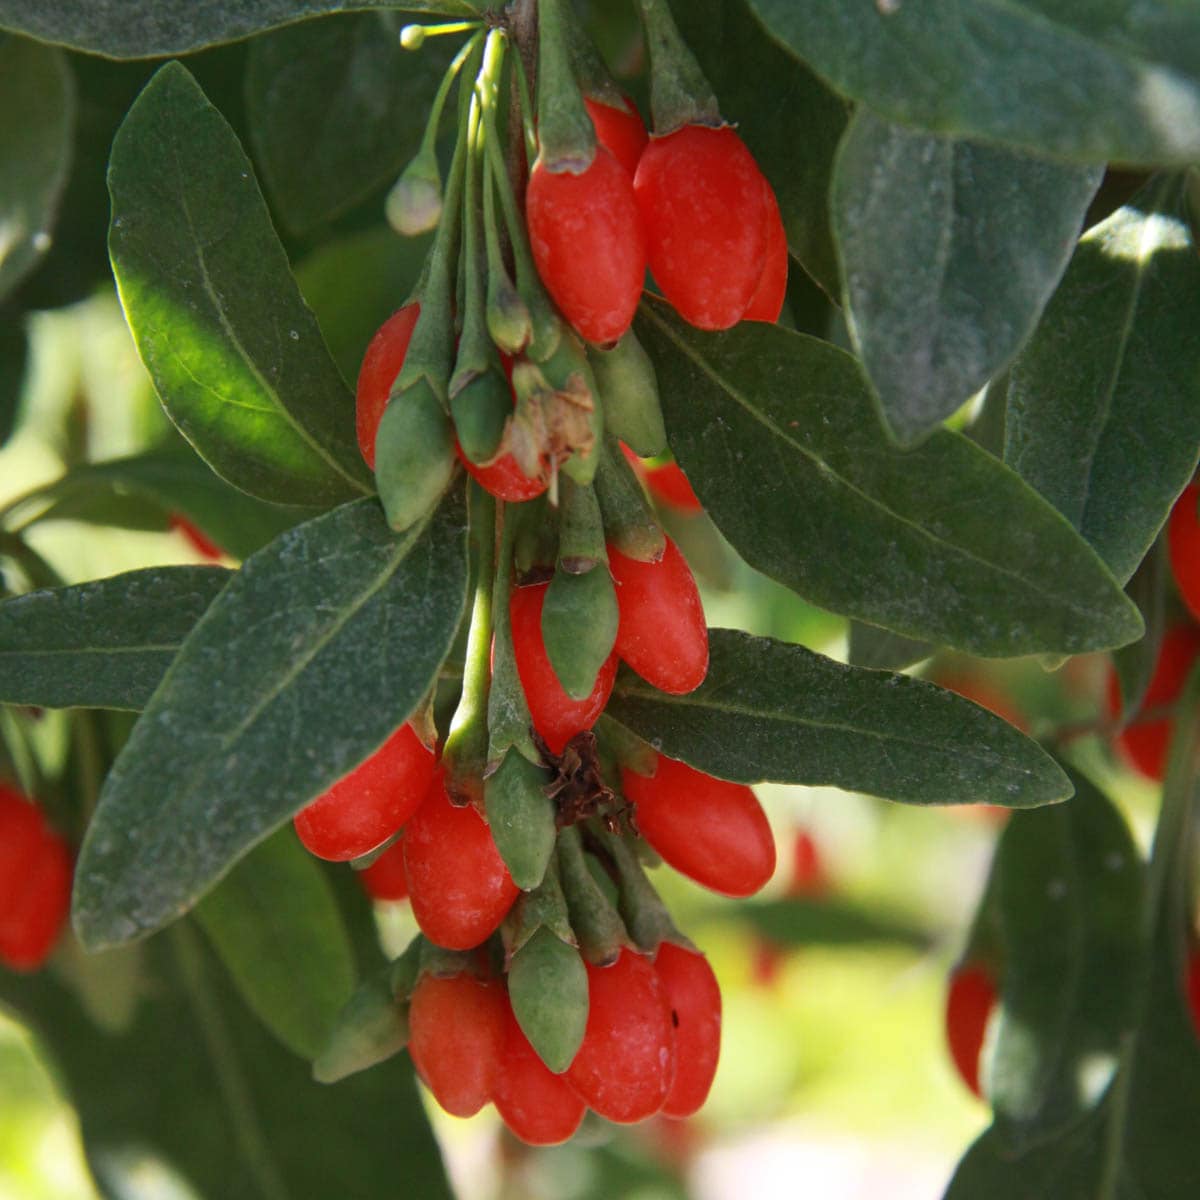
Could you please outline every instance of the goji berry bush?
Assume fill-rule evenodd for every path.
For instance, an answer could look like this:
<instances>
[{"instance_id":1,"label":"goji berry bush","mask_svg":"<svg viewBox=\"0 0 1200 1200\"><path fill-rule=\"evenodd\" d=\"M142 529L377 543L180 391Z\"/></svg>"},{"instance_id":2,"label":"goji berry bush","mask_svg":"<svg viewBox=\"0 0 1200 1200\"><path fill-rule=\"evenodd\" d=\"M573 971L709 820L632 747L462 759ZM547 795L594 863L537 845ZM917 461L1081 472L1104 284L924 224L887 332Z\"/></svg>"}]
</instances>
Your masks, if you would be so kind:
<instances>
[{"instance_id":1,"label":"goji berry bush","mask_svg":"<svg viewBox=\"0 0 1200 1200\"><path fill-rule=\"evenodd\" d=\"M764 989L797 946L896 940L942 958L945 1054L989 1121L951 1172L946 1199L1183 1200L1200 1195L1200 956L1194 786L1200 767L1200 254L1200 9L1163 0L1127 6L765 0L418 0L408 3L0 0L0 450L41 421L28 398L56 365L42 328L115 294L160 408L143 407L125 454L104 453L95 400L77 402L59 428L61 473L0 495L0 996L56 1065L100 1193L127 1196L130 1146L154 1154L205 1198L443 1195L449 1186L418 1090L453 1118L493 1108L516 1145L544 1147L647 1121L678 1154L712 1090L722 1045L722 987L674 877L728 899ZM847 903L811 829L770 821L759 784L853 792L885 807L975 810L995 844L972 911L935 929ZM709 627L705 606L742 589L823 626L823 638ZM374 917L400 910L410 937L385 952ZM175 562L136 550L173 539Z\"/></svg>"}]
</instances>

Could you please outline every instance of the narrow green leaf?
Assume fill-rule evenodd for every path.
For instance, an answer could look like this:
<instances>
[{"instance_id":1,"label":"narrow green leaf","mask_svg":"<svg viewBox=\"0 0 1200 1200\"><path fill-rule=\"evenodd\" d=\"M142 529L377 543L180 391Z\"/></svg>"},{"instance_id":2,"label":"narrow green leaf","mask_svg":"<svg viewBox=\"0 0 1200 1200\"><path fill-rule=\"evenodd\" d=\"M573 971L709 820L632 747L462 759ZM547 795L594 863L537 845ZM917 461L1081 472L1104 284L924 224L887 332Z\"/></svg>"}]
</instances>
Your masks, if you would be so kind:
<instances>
[{"instance_id":1,"label":"narrow green leaf","mask_svg":"<svg viewBox=\"0 0 1200 1200\"><path fill-rule=\"evenodd\" d=\"M460 489L455 488L432 515L399 538L391 533L374 499L347 505L284 534L249 560L194 629L148 706L107 779L77 865L74 917L81 938L92 948L129 940L167 923L189 908L258 842L369 755L408 717L428 690L451 644L467 599L466 516Z\"/></svg>"},{"instance_id":2,"label":"narrow green leaf","mask_svg":"<svg viewBox=\"0 0 1200 1200\"><path fill-rule=\"evenodd\" d=\"M0 603L0 702L57 707L143 708L192 629L233 575L229 570L211 565L144 568L85 584L32 592Z\"/></svg>"},{"instance_id":3,"label":"narrow green leaf","mask_svg":"<svg viewBox=\"0 0 1200 1200\"><path fill-rule=\"evenodd\" d=\"M920 948L929 946L932 940L929 932L892 915L863 909L839 899L799 899L752 901L738 906L738 920L746 922L771 943L786 947L814 945L856 945L870 943L893 943Z\"/></svg>"},{"instance_id":4,"label":"narrow green leaf","mask_svg":"<svg viewBox=\"0 0 1200 1200\"><path fill-rule=\"evenodd\" d=\"M1166 519L1174 501L1193 474L1200 451L1200 331L1195 302L1200 292L1200 259L1184 215L1181 178L1168 175L1154 179L1133 200L1084 236L1035 336L1013 366L1008 396L1005 460L1077 527L1122 582L1130 577Z\"/></svg>"},{"instance_id":5,"label":"narrow green leaf","mask_svg":"<svg viewBox=\"0 0 1200 1200\"><path fill-rule=\"evenodd\" d=\"M169 416L212 468L234 485L269 502L326 506L371 491L370 479L355 440L353 400L324 345L315 319L300 295L248 161L231 129L181 64L163 66L139 96L114 140L109 176L113 210L109 246L120 295L133 336Z\"/></svg>"},{"instance_id":6,"label":"narrow green leaf","mask_svg":"<svg viewBox=\"0 0 1200 1200\"><path fill-rule=\"evenodd\" d=\"M456 46L453 39L437 39L415 54L402 48L397 37L404 20L395 12L373 12L299 24L250 44L247 66L246 96L252 146L269 193L286 227L301 234L343 213L378 187L393 181L419 146L424 127L420 115L426 112Z\"/></svg>"},{"instance_id":7,"label":"narrow green leaf","mask_svg":"<svg viewBox=\"0 0 1200 1200\"><path fill-rule=\"evenodd\" d=\"M75 113L74 82L63 53L21 38L0 35L0 299L7 295L51 246L54 216L69 173Z\"/></svg>"},{"instance_id":8,"label":"narrow green leaf","mask_svg":"<svg viewBox=\"0 0 1200 1200\"><path fill-rule=\"evenodd\" d=\"M283 828L238 863L217 888L198 905L195 915L248 1006L282 1043L299 1056L311 1059L320 1052L355 985L354 957L338 905L317 861L303 849L290 828Z\"/></svg>"},{"instance_id":9,"label":"narrow green leaf","mask_svg":"<svg viewBox=\"0 0 1200 1200\"><path fill-rule=\"evenodd\" d=\"M810 70L767 37L743 0L673 0L672 9L680 29L716 91L724 119L734 123L775 190L792 253L829 296L840 298L839 276L830 215L829 192L835 152L847 121L847 107Z\"/></svg>"},{"instance_id":10,"label":"narrow green leaf","mask_svg":"<svg viewBox=\"0 0 1200 1200\"><path fill-rule=\"evenodd\" d=\"M1131 163L1185 162L1200 158L1200 21L1193 5L1156 0L1135 6L1085 0L1063 6L1042 0L943 0L865 5L855 0L748 0L769 32L839 91L893 121L937 133L966 136L1015 145L1085 164L1113 160Z\"/></svg>"},{"instance_id":11,"label":"narrow green leaf","mask_svg":"<svg viewBox=\"0 0 1200 1200\"><path fill-rule=\"evenodd\" d=\"M720 335L693 330L658 302L643 305L639 335L655 359L671 446L714 522L747 562L819 606L919 639L985 656L1008 656L1042 651L1072 653L1124 644L1140 636L1140 617L1101 562L1064 519L1005 466L960 435L940 430L911 452L900 452L884 434L856 360L827 343L776 327L748 322Z\"/></svg>"},{"instance_id":12,"label":"narrow green leaf","mask_svg":"<svg viewBox=\"0 0 1200 1200\"><path fill-rule=\"evenodd\" d=\"M217 44L239 40L267 30L333 12L382 8L455 17L478 17L484 7L469 0L404 0L396 5L384 0L253 0L207 0L199 5L193 0L56 0L50 5L41 0L0 0L0 27L26 33L38 39L114 58L154 58L187 53Z\"/></svg>"},{"instance_id":13,"label":"narrow green leaf","mask_svg":"<svg viewBox=\"0 0 1200 1200\"><path fill-rule=\"evenodd\" d=\"M623 668L606 712L671 758L678 758L720 778L749 783L766 780L813 786L829 785L909 803L924 804L991 803L1023 808L1068 798L1072 788L1061 770L1039 746L992 713L953 693L910 677L846 666L801 647L719 628L710 632L710 664L706 680L692 693L676 697L658 691Z\"/></svg>"},{"instance_id":14,"label":"narrow green leaf","mask_svg":"<svg viewBox=\"0 0 1200 1200\"><path fill-rule=\"evenodd\" d=\"M851 123L838 154L832 196L849 326L890 428L902 444L912 444L940 424L1009 363L1034 328L1065 268L1104 168L1067 166L982 144L926 135L892 125L862 108Z\"/></svg>"},{"instance_id":15,"label":"narrow green leaf","mask_svg":"<svg viewBox=\"0 0 1200 1200\"><path fill-rule=\"evenodd\" d=\"M147 1175L160 1165L186 1182L187 1192L211 1200L294 1200L301 1197L378 1197L395 1195L398 1180L420 1200L451 1200L439 1153L420 1102L407 1056L400 1056L328 1089L311 1081L309 1064L286 1051L250 1013L197 930L186 922L144 946L144 985L131 1025L119 1032L99 1030L57 972L0 973L0 1002L30 1026L77 1114L87 1159L104 1196L144 1195Z\"/></svg>"}]
</instances>

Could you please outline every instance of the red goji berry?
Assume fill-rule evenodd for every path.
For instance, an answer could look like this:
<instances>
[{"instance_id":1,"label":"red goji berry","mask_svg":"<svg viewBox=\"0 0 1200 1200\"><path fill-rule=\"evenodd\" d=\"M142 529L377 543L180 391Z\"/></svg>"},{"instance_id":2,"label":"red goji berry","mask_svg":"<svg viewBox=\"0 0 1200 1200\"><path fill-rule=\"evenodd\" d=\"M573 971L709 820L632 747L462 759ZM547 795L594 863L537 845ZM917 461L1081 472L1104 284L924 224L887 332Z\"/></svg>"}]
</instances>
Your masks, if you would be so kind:
<instances>
[{"instance_id":1,"label":"red goji berry","mask_svg":"<svg viewBox=\"0 0 1200 1200\"><path fill-rule=\"evenodd\" d=\"M458 456L468 473L487 491L497 498L507 502L517 503L533 499L547 490L547 483L539 478L526 476L511 453L506 453L494 462L482 467L470 462L458 447Z\"/></svg>"},{"instance_id":2,"label":"red goji berry","mask_svg":"<svg viewBox=\"0 0 1200 1200\"><path fill-rule=\"evenodd\" d=\"M954 1065L966 1086L977 1096L981 1096L979 1076L980 1058L987 1027L997 1000L996 986L990 973L980 965L966 965L955 970L951 976L946 996L945 1023L947 1042Z\"/></svg>"},{"instance_id":3,"label":"red goji berry","mask_svg":"<svg viewBox=\"0 0 1200 1200\"><path fill-rule=\"evenodd\" d=\"M1194 482L1186 487L1173 506L1168 523L1168 545L1170 561L1178 592L1193 616L1200 620L1200 517L1197 510L1200 505L1200 485Z\"/></svg>"},{"instance_id":4,"label":"red goji berry","mask_svg":"<svg viewBox=\"0 0 1200 1200\"><path fill-rule=\"evenodd\" d=\"M789 263L787 239L775 192L764 179L764 186L768 204L766 249L763 271L753 298L741 319L775 324L778 320L786 298Z\"/></svg>"},{"instance_id":5,"label":"red goji berry","mask_svg":"<svg viewBox=\"0 0 1200 1200\"><path fill-rule=\"evenodd\" d=\"M72 875L72 856L66 842L48 826L40 808L12 789L0 784L0 962L15 970L32 971L43 965L56 944L69 910Z\"/></svg>"},{"instance_id":6,"label":"red goji berry","mask_svg":"<svg viewBox=\"0 0 1200 1200\"><path fill-rule=\"evenodd\" d=\"M1185 985L1185 992L1187 997L1190 1014L1197 1038L1200 1038L1200 947L1193 946L1189 955Z\"/></svg>"},{"instance_id":7,"label":"red goji berry","mask_svg":"<svg viewBox=\"0 0 1200 1200\"><path fill-rule=\"evenodd\" d=\"M419 304L413 303L405 306L389 317L374 335L365 352L358 376L356 390L356 432L361 453L368 466L374 469L376 434L393 385L402 367L420 312Z\"/></svg>"},{"instance_id":8,"label":"red goji berry","mask_svg":"<svg viewBox=\"0 0 1200 1200\"><path fill-rule=\"evenodd\" d=\"M178 513L174 513L169 516L169 527L173 530L179 532L196 552L200 556L211 561L221 561L224 556L222 549L202 532L196 525Z\"/></svg>"},{"instance_id":9,"label":"red goji berry","mask_svg":"<svg viewBox=\"0 0 1200 1200\"><path fill-rule=\"evenodd\" d=\"M622 109L598 100L585 98L585 107L592 120L598 142L614 156L633 179L640 157L648 142L648 135L643 121L632 101L626 100L626 108Z\"/></svg>"},{"instance_id":10,"label":"red goji berry","mask_svg":"<svg viewBox=\"0 0 1200 1200\"><path fill-rule=\"evenodd\" d=\"M360 883L369 896L376 901L391 902L405 900L408 896L408 885L405 871L402 841L397 841L386 849L370 866L357 873Z\"/></svg>"},{"instance_id":11,"label":"red goji berry","mask_svg":"<svg viewBox=\"0 0 1200 1200\"><path fill-rule=\"evenodd\" d=\"M721 994L715 975L705 956L665 941L660 947L654 965L670 1005L675 1032L675 1076L662 1110L665 1115L678 1118L697 1112L706 1100L716 1072L720 1049L721 1025Z\"/></svg>"}]
</instances>

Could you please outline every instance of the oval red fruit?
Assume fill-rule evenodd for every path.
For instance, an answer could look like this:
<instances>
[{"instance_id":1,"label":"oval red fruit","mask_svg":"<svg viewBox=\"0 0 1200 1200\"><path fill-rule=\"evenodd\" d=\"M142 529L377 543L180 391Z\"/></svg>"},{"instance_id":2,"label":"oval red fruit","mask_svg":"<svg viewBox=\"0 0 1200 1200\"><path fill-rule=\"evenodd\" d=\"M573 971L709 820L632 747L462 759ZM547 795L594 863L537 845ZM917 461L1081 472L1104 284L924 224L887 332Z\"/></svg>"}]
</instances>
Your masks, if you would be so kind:
<instances>
[{"instance_id":1,"label":"oval red fruit","mask_svg":"<svg viewBox=\"0 0 1200 1200\"><path fill-rule=\"evenodd\" d=\"M449 949L464 950L478 946L498 927L519 893L497 849L487 824L472 806L455 807L445 790L443 771L439 768L420 808L407 825L402 842L409 895L415 917L423 933L436 944Z\"/></svg>"},{"instance_id":2,"label":"oval red fruit","mask_svg":"<svg viewBox=\"0 0 1200 1200\"><path fill-rule=\"evenodd\" d=\"M671 1008L675 1030L675 1076L662 1110L665 1115L676 1118L689 1116L699 1110L707 1098L718 1065L721 1033L721 994L715 975L705 956L665 941L660 947L655 962L655 968Z\"/></svg>"},{"instance_id":3,"label":"oval red fruit","mask_svg":"<svg viewBox=\"0 0 1200 1200\"><path fill-rule=\"evenodd\" d=\"M667 1098L675 1072L675 1038L670 1008L661 982L649 960L628 949L623 949L614 965L603 967L587 964L589 987L589 1013L583 1042L565 1076L580 1098L601 1116L618 1123L634 1123L659 1111Z\"/></svg>"},{"instance_id":4,"label":"oval red fruit","mask_svg":"<svg viewBox=\"0 0 1200 1200\"><path fill-rule=\"evenodd\" d=\"M507 1014L505 1048L493 1094L496 1109L513 1134L527 1144L539 1146L557 1145L569 1139L581 1123L587 1107L562 1076L554 1074L546 1067L521 1030L509 1006Z\"/></svg>"},{"instance_id":5,"label":"oval red fruit","mask_svg":"<svg viewBox=\"0 0 1200 1200\"><path fill-rule=\"evenodd\" d=\"M395 731L382 747L295 816L294 825L302 843L316 856L331 861L347 861L370 852L397 832L414 814L423 801L432 780L436 763L433 753L423 745L409 723Z\"/></svg>"},{"instance_id":6,"label":"oval red fruit","mask_svg":"<svg viewBox=\"0 0 1200 1200\"><path fill-rule=\"evenodd\" d=\"M629 174L609 151L599 145L591 166L581 174L548 171L540 159L533 166L526 194L526 215L531 247L539 275L562 313L584 339L601 345L617 341L628 329L642 291L646 262L645 237Z\"/></svg>"},{"instance_id":7,"label":"oval red fruit","mask_svg":"<svg viewBox=\"0 0 1200 1200\"><path fill-rule=\"evenodd\" d=\"M617 669L617 656L615 650L601 667L591 693L583 700L574 700L564 690L555 673L545 649L541 628L541 616L548 583L512 589L510 600L510 616L515 659L534 727L554 754L561 753L568 741L578 733L591 727L602 711L611 693Z\"/></svg>"},{"instance_id":8,"label":"oval red fruit","mask_svg":"<svg viewBox=\"0 0 1200 1200\"><path fill-rule=\"evenodd\" d=\"M533 499L547 490L547 483L542 479L525 476L512 453L506 453L494 462L484 466L473 464L463 454L459 446L457 453L466 470L484 489L497 498L507 502L517 503Z\"/></svg>"},{"instance_id":9,"label":"oval red fruit","mask_svg":"<svg viewBox=\"0 0 1200 1200\"><path fill-rule=\"evenodd\" d=\"M996 986L989 972L978 964L959 967L951 976L946 996L945 1023L947 1042L954 1065L966 1086L977 1096L981 1096L979 1077L980 1057L988 1024L997 1000Z\"/></svg>"},{"instance_id":10,"label":"oval red fruit","mask_svg":"<svg viewBox=\"0 0 1200 1200\"><path fill-rule=\"evenodd\" d=\"M768 217L764 176L734 128L688 125L666 136L652 138L641 156L633 187L645 225L648 266L663 294L685 320L704 330L728 329L744 316L758 288L766 261Z\"/></svg>"},{"instance_id":11,"label":"oval red fruit","mask_svg":"<svg viewBox=\"0 0 1200 1200\"><path fill-rule=\"evenodd\" d=\"M615 651L634 671L659 690L676 695L689 693L702 683L708 668L708 643L706 622L696 582L678 546L667 536L665 552L659 562L647 563L625 556L611 544L608 548L609 564L616 591L619 614Z\"/></svg>"},{"instance_id":12,"label":"oval red fruit","mask_svg":"<svg viewBox=\"0 0 1200 1200\"><path fill-rule=\"evenodd\" d=\"M408 1048L417 1071L445 1112L461 1117L473 1116L490 1100L499 1073L505 1045L507 1000L502 984L495 980L482 981L467 972L447 978L424 974L412 992L409 1013L410 1038Z\"/></svg>"},{"instance_id":13,"label":"oval red fruit","mask_svg":"<svg viewBox=\"0 0 1200 1200\"><path fill-rule=\"evenodd\" d=\"M626 798L634 805L634 817L638 830L669 865L703 886L729 896L747 896L759 890L772 876L776 861L775 843L765 815L750 787L716 779L681 762L659 754L655 775L648 777L623 768L621 775Z\"/></svg>"},{"instance_id":14,"label":"oval red fruit","mask_svg":"<svg viewBox=\"0 0 1200 1200\"><path fill-rule=\"evenodd\" d=\"M1170 705L1180 696L1192 666L1200 653L1200 630L1188 624L1170 628L1164 635L1155 667L1142 704L1142 709L1147 711ZM1154 720L1136 720L1122 731L1115 740L1124 757L1142 774L1153 780L1161 780L1165 773L1168 749L1173 726L1172 720L1166 717ZM1107 701L1110 715L1115 717L1121 710L1120 684L1114 669L1110 665L1107 682Z\"/></svg>"},{"instance_id":15,"label":"oval red fruit","mask_svg":"<svg viewBox=\"0 0 1200 1200\"><path fill-rule=\"evenodd\" d=\"M649 139L644 123L632 101L626 101L627 107L622 109L592 98L585 98L585 105L593 124L598 142L614 156L633 179L640 157Z\"/></svg>"},{"instance_id":16,"label":"oval red fruit","mask_svg":"<svg viewBox=\"0 0 1200 1200\"><path fill-rule=\"evenodd\" d=\"M374 335L366 350L359 372L356 389L356 433L361 452L369 467L374 468L376 434L393 385L403 365L420 310L417 303L405 306L389 317Z\"/></svg>"},{"instance_id":17,"label":"oval red fruit","mask_svg":"<svg viewBox=\"0 0 1200 1200\"><path fill-rule=\"evenodd\" d=\"M1189 955L1185 988L1190 1013L1197 1038L1200 1039L1200 947L1192 946Z\"/></svg>"},{"instance_id":18,"label":"oval red fruit","mask_svg":"<svg viewBox=\"0 0 1200 1200\"><path fill-rule=\"evenodd\" d=\"M1186 487L1173 506L1168 523L1168 542L1170 563L1179 594L1192 614L1200 621L1200 517L1197 510L1200 505L1200 485L1194 482Z\"/></svg>"},{"instance_id":19,"label":"oval red fruit","mask_svg":"<svg viewBox=\"0 0 1200 1200\"><path fill-rule=\"evenodd\" d=\"M405 871L402 841L397 841L387 848L369 867L357 872L359 881L368 895L376 901L391 902L405 900L408 895L408 885Z\"/></svg>"},{"instance_id":20,"label":"oval red fruit","mask_svg":"<svg viewBox=\"0 0 1200 1200\"><path fill-rule=\"evenodd\" d=\"M774 191L764 178L764 187L767 200L767 239L763 270L753 298L742 319L771 323L777 322L786 298L789 261L786 233Z\"/></svg>"}]
</instances>

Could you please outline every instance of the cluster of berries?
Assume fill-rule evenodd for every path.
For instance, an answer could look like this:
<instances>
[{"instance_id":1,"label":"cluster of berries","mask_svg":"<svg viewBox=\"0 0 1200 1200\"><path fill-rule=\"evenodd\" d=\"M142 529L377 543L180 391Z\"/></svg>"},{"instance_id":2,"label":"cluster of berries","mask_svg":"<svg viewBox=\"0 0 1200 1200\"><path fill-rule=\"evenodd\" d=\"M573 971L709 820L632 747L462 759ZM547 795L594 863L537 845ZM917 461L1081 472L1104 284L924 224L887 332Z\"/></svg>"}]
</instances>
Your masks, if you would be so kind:
<instances>
[{"instance_id":1,"label":"cluster of berries","mask_svg":"<svg viewBox=\"0 0 1200 1200\"><path fill-rule=\"evenodd\" d=\"M21 971L35 970L43 965L56 944L69 909L73 867L72 853L63 838L50 828L41 809L14 789L0 783L0 964Z\"/></svg>"}]
</instances>

